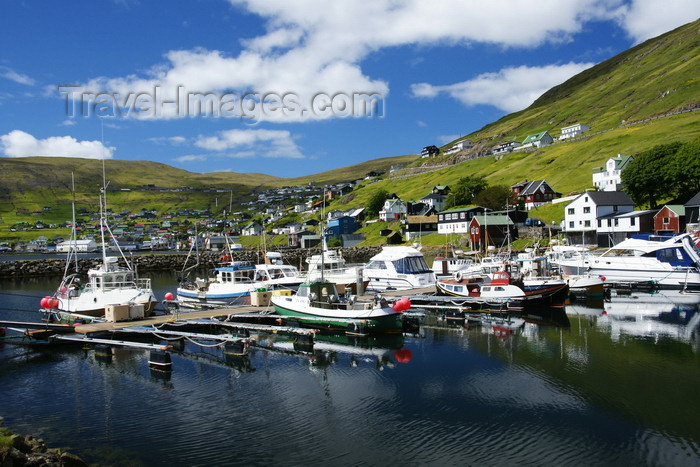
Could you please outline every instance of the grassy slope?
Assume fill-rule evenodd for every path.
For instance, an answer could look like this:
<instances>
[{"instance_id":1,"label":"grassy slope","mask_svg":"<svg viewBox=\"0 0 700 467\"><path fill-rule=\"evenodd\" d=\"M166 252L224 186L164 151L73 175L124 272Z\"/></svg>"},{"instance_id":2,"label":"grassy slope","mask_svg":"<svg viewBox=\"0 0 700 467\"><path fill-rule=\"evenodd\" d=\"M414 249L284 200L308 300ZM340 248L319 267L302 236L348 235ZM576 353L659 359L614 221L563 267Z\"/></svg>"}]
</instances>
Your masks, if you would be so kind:
<instances>
[{"instance_id":1,"label":"grassy slope","mask_svg":"<svg viewBox=\"0 0 700 467\"><path fill-rule=\"evenodd\" d=\"M644 43L587 70L545 93L527 109L506 116L467 136L481 147L488 147L504 141L521 141L529 134L546 130L556 137L561 127L576 123L585 123L591 126L586 138L550 146L536 151L511 154L498 160L494 157L481 158L414 176L407 176L369 185L354 192L350 202L333 204L329 208L350 208L364 205L374 191L383 188L396 193L404 200L419 200L435 185L453 184L466 175L484 176L490 183L511 185L526 179L545 179L564 195L591 187L591 171L619 153L627 155L638 153L655 145L672 141L690 141L698 138L700 112L694 112L667 117L629 126L622 125L698 105L700 95L698 45L699 20ZM74 172L78 205L96 209L98 189L102 179L102 161L59 158L25 158L21 159L0 159L3 176L0 180L0 233L17 220L33 221L37 219L14 216L18 208L32 210L51 205L54 209L46 221L67 220L70 215L70 174ZM148 183L158 186L220 187L233 190L234 203L248 194L255 188L305 184L312 180L320 184L354 180L373 170L384 171L394 164L417 165L423 162L414 155L377 159L309 176L287 179L260 174L215 173L197 174L149 161L105 161L105 168L111 188L134 188L144 183L143 173L149 174ZM216 209L228 206L231 196L227 193L160 193L132 191L109 193L109 205L116 210L150 208L160 211L171 211L183 207ZM563 205L540 209L533 215L549 222L559 220L563 215Z\"/></svg>"}]
</instances>

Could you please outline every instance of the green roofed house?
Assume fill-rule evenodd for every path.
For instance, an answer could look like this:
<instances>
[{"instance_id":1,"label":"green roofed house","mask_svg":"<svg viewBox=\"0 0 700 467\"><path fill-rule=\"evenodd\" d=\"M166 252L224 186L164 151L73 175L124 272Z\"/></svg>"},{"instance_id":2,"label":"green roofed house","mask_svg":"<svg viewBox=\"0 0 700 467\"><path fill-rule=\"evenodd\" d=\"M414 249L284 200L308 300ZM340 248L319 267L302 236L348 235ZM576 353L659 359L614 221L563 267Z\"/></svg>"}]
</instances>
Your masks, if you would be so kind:
<instances>
[{"instance_id":1,"label":"green roofed house","mask_svg":"<svg viewBox=\"0 0 700 467\"><path fill-rule=\"evenodd\" d=\"M621 182L621 173L629 164L633 160L633 156L623 156L619 153L618 156L610 158L607 161L605 167L598 167L593 169L592 180L595 187L600 191L621 191L624 187Z\"/></svg>"},{"instance_id":2,"label":"green roofed house","mask_svg":"<svg viewBox=\"0 0 700 467\"><path fill-rule=\"evenodd\" d=\"M517 149L523 149L531 147L535 147L538 148L546 146L550 144L554 141L553 137L546 131L545 131L527 136L520 147Z\"/></svg>"},{"instance_id":3,"label":"green roofed house","mask_svg":"<svg viewBox=\"0 0 700 467\"><path fill-rule=\"evenodd\" d=\"M472 218L469 224L470 244L472 250L482 250L486 251L490 245L498 247L503 246L507 243L509 236L511 242L517 238L517 229L509 216L505 214L489 214L485 215L477 215Z\"/></svg>"}]
</instances>

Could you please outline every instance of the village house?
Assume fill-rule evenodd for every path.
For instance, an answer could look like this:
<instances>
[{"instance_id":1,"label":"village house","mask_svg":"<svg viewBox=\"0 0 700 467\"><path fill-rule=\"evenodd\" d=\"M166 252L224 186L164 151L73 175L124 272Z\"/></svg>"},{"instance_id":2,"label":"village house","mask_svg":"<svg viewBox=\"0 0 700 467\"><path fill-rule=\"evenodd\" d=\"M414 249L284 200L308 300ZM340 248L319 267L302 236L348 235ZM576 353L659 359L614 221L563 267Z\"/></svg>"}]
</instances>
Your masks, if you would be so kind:
<instances>
[{"instance_id":1,"label":"village house","mask_svg":"<svg viewBox=\"0 0 700 467\"><path fill-rule=\"evenodd\" d=\"M598 240L598 246L609 247L633 235L646 234L652 233L654 226L654 218L658 210L631 211L619 214L611 214L597 218L597 227L596 232Z\"/></svg>"},{"instance_id":2,"label":"village house","mask_svg":"<svg viewBox=\"0 0 700 467\"><path fill-rule=\"evenodd\" d=\"M469 224L472 218L478 215L484 215L489 209L479 206L471 206L473 207L455 208L438 213L438 234L460 234L469 233Z\"/></svg>"},{"instance_id":3,"label":"village house","mask_svg":"<svg viewBox=\"0 0 700 467\"><path fill-rule=\"evenodd\" d=\"M379 212L379 219L383 221L388 222L399 220L401 216L406 214L406 204L398 198L392 198L385 201L383 210Z\"/></svg>"},{"instance_id":4,"label":"village house","mask_svg":"<svg viewBox=\"0 0 700 467\"><path fill-rule=\"evenodd\" d=\"M252 222L241 229L241 235L248 236L259 235L263 232L263 228L262 225L257 222Z\"/></svg>"},{"instance_id":5,"label":"village house","mask_svg":"<svg viewBox=\"0 0 700 467\"><path fill-rule=\"evenodd\" d=\"M444 209L444 205L448 194L449 194L450 190L449 186L438 185L433 188L429 194L419 200L424 204L433 208L438 212Z\"/></svg>"},{"instance_id":6,"label":"village house","mask_svg":"<svg viewBox=\"0 0 700 467\"><path fill-rule=\"evenodd\" d=\"M403 231L407 241L417 238L421 236L438 232L438 214L433 214L431 215L407 215Z\"/></svg>"},{"instance_id":7,"label":"village house","mask_svg":"<svg viewBox=\"0 0 700 467\"><path fill-rule=\"evenodd\" d=\"M355 221L355 219L350 216L343 215L328 220L328 227L323 231L327 242L332 237L340 239L341 235L350 234L354 233L357 228Z\"/></svg>"},{"instance_id":8,"label":"village house","mask_svg":"<svg viewBox=\"0 0 700 467\"><path fill-rule=\"evenodd\" d=\"M491 153L495 155L508 153L512 152L520 146L519 142L512 141L498 144L492 148Z\"/></svg>"},{"instance_id":9,"label":"village house","mask_svg":"<svg viewBox=\"0 0 700 467\"><path fill-rule=\"evenodd\" d=\"M520 147L518 147L518 150L525 149L531 147L540 148L552 144L554 140L551 136L547 131L543 131L532 135L528 135L525 139Z\"/></svg>"},{"instance_id":10,"label":"village house","mask_svg":"<svg viewBox=\"0 0 700 467\"><path fill-rule=\"evenodd\" d=\"M454 145L444 152L445 155L449 155L455 153L465 150L473 148L474 144L471 140L466 139L458 142L454 144Z\"/></svg>"},{"instance_id":11,"label":"village house","mask_svg":"<svg viewBox=\"0 0 700 467\"><path fill-rule=\"evenodd\" d=\"M590 129L590 126L583 124L578 123L576 124L561 128L561 135L559 136L559 140L563 140L577 137L581 135Z\"/></svg>"},{"instance_id":12,"label":"village house","mask_svg":"<svg viewBox=\"0 0 700 467\"><path fill-rule=\"evenodd\" d=\"M472 250L479 251L487 251L490 245L498 247L505 245L510 240L515 240L517 237L517 229L509 216L503 214L495 215L490 213L485 215L475 215L469 222L468 227L470 246Z\"/></svg>"},{"instance_id":13,"label":"village house","mask_svg":"<svg viewBox=\"0 0 700 467\"><path fill-rule=\"evenodd\" d=\"M97 243L93 240L76 240L74 241L65 241L61 242L56 245L56 249L57 253L67 253L74 248L78 252L92 252L97 251Z\"/></svg>"},{"instance_id":14,"label":"village house","mask_svg":"<svg viewBox=\"0 0 700 467\"><path fill-rule=\"evenodd\" d=\"M700 192L699 192L694 196L684 205L685 209L686 217L686 225L695 229L700 229Z\"/></svg>"},{"instance_id":15,"label":"village house","mask_svg":"<svg viewBox=\"0 0 700 467\"><path fill-rule=\"evenodd\" d=\"M511 189L519 200L523 200L525 209L529 210L545 204L550 203L553 199L561 197L561 193L556 191L544 180L526 181L511 186Z\"/></svg>"},{"instance_id":16,"label":"village house","mask_svg":"<svg viewBox=\"0 0 700 467\"><path fill-rule=\"evenodd\" d=\"M634 204L630 197L624 192L611 192L589 191L581 194L566 206L563 230L570 244L598 244L597 225L597 219L604 216L634 211ZM607 235L602 235L602 246L607 243Z\"/></svg>"},{"instance_id":17,"label":"village house","mask_svg":"<svg viewBox=\"0 0 700 467\"><path fill-rule=\"evenodd\" d=\"M435 156L439 154L439 147L438 149L435 145L431 145L423 148L421 152L421 158L426 158Z\"/></svg>"},{"instance_id":18,"label":"village house","mask_svg":"<svg viewBox=\"0 0 700 467\"><path fill-rule=\"evenodd\" d=\"M656 234L676 234L684 232L686 227L685 216L685 207L682 205L664 205L653 218L653 232Z\"/></svg>"},{"instance_id":19,"label":"village house","mask_svg":"<svg viewBox=\"0 0 700 467\"><path fill-rule=\"evenodd\" d=\"M609 158L606 162L605 167L598 167L593 169L592 180L595 187L600 191L622 191L623 187L621 177L621 173L629 164L633 160L633 156L623 156L619 154L617 157Z\"/></svg>"}]
</instances>

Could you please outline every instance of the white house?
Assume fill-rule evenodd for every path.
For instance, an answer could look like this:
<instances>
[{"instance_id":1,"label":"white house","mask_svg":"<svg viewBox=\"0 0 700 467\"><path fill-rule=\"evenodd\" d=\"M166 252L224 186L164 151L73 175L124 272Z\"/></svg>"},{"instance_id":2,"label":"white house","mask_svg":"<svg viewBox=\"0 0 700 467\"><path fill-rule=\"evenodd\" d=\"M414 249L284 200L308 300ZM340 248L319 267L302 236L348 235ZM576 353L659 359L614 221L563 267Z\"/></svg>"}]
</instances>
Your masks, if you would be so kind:
<instances>
[{"instance_id":1,"label":"white house","mask_svg":"<svg viewBox=\"0 0 700 467\"><path fill-rule=\"evenodd\" d=\"M580 243L592 244L597 242L597 219L612 214L619 214L633 211L634 204L630 197L624 192L612 192L590 191L581 194L566 206L563 230L571 244Z\"/></svg>"},{"instance_id":2,"label":"white house","mask_svg":"<svg viewBox=\"0 0 700 467\"><path fill-rule=\"evenodd\" d=\"M559 140L562 140L579 136L590 129L590 126L583 124L578 123L573 125L561 128L561 135L559 136Z\"/></svg>"},{"instance_id":3,"label":"white house","mask_svg":"<svg viewBox=\"0 0 700 467\"><path fill-rule=\"evenodd\" d=\"M621 174L623 171L633 159L633 156L623 156L619 153L618 156L607 160L605 167L594 168L592 176L593 185L596 186L599 191L620 191L622 187Z\"/></svg>"},{"instance_id":4,"label":"white house","mask_svg":"<svg viewBox=\"0 0 700 467\"><path fill-rule=\"evenodd\" d=\"M245 226L241 231L241 235L248 236L259 235L262 233L263 229L261 225L262 224L257 223L256 221Z\"/></svg>"},{"instance_id":5,"label":"white house","mask_svg":"<svg viewBox=\"0 0 700 467\"><path fill-rule=\"evenodd\" d=\"M598 245L607 246L611 246L635 234L653 233L654 221L654 217L658 210L631 211L619 214L612 214L597 218L597 229Z\"/></svg>"},{"instance_id":6,"label":"white house","mask_svg":"<svg viewBox=\"0 0 700 467\"><path fill-rule=\"evenodd\" d=\"M474 146L473 142L467 139L460 141L455 144L446 151L444 153L445 155L449 155L463 150L470 149Z\"/></svg>"},{"instance_id":7,"label":"white house","mask_svg":"<svg viewBox=\"0 0 700 467\"><path fill-rule=\"evenodd\" d=\"M76 241L66 241L56 244L56 251L59 253L66 253L73 249L74 244L77 252L93 252L97 250L97 243L93 240L78 240Z\"/></svg>"},{"instance_id":8,"label":"white house","mask_svg":"<svg viewBox=\"0 0 700 467\"><path fill-rule=\"evenodd\" d=\"M400 219L401 215L405 215L407 211L406 206L404 202L397 198L392 198L385 201L383 210L379 212L379 219L387 222L396 220Z\"/></svg>"}]
</instances>

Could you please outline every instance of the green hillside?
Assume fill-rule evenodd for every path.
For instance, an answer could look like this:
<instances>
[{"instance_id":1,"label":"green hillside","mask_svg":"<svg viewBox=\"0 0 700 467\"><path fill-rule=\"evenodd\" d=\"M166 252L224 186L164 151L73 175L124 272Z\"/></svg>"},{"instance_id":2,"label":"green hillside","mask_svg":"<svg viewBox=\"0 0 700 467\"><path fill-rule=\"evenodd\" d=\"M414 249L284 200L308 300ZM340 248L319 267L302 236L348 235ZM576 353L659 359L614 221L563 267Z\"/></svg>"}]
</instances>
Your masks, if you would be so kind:
<instances>
[{"instance_id":1,"label":"green hillside","mask_svg":"<svg viewBox=\"0 0 700 467\"><path fill-rule=\"evenodd\" d=\"M253 190L281 186L304 185L313 180L318 184L357 180L370 171L387 172L392 165L403 164L409 168L385 176L385 181L361 187L331 207L349 208L362 206L378 188L397 193L403 200L419 200L435 185L451 185L464 176L483 176L491 184L511 185L525 180L543 179L564 195L592 188L591 171L616 154L633 155L662 143L691 141L700 137L700 98L699 19L673 31L648 41L599 64L550 89L525 110L508 115L466 136L475 143L475 151L451 156L421 159L416 155L385 157L321 173L290 179L260 174L217 173L197 174L154 162L106 160L104 164L110 189L109 202L113 209L173 211L182 208L210 209L247 200ZM98 188L102 183L102 161L65 158L30 158L0 158L0 218L0 237L16 220L18 210L39 210L46 206L52 207L51 219L64 220L70 217L71 173L75 176L77 204L96 208ZM524 140L530 134L548 130L556 139L562 127L577 123L587 124L592 128L582 137L531 151L505 155L474 158L476 154L503 142ZM157 188L185 187L230 190L232 194L215 191L159 192L137 190L143 183L146 172L148 183ZM560 221L562 207L545 209L537 216L549 221Z\"/></svg>"}]
</instances>

